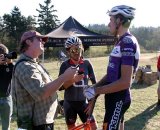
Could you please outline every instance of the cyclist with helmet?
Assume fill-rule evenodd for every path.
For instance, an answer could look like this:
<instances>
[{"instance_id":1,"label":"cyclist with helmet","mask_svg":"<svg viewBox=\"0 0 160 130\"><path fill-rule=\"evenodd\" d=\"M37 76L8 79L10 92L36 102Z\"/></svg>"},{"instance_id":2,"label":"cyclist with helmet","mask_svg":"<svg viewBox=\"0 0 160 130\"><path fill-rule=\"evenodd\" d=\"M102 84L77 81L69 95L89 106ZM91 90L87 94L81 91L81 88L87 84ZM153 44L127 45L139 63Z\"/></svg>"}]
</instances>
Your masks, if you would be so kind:
<instances>
[{"instance_id":1,"label":"cyclist with helmet","mask_svg":"<svg viewBox=\"0 0 160 130\"><path fill-rule=\"evenodd\" d=\"M110 31L113 35L117 36L118 39L109 57L109 61L107 69L107 74L98 82L92 87L88 88L86 87L84 90L84 95L89 99L91 99L100 94L105 94L105 113L103 126L103 130L118 130L120 121L124 122L123 121L123 116L126 111L130 107L131 101L130 89L132 81L132 77L135 73L136 72L139 60L140 53L140 49L138 43L138 42L134 36L130 33L129 28L130 24L134 17L135 8L130 7L125 5L119 5L121 6L116 6L114 7L108 12L110 17L110 21L108 25Z\"/></svg>"},{"instance_id":2,"label":"cyclist with helmet","mask_svg":"<svg viewBox=\"0 0 160 130\"><path fill-rule=\"evenodd\" d=\"M71 129L75 127L76 126L75 122L76 123L77 116L78 114L80 118L83 123L85 123L87 120L89 116L85 112L88 106L88 102L86 98L83 94L83 87L86 85L88 85L88 80L90 79L92 84L95 84L96 82L96 78L94 73L93 68L90 62L90 61L83 59L83 54L84 50L82 42L79 38L75 36L72 36L68 38L65 43L65 48L67 53L69 57L69 59L62 63L60 67L59 75L63 74L67 68L68 68L71 66L75 67L78 66L79 68L79 75L76 76L71 80L64 83L61 89L63 89L65 90L64 95L64 103L63 103L65 118L68 129ZM91 115L90 121L91 123L92 130L96 130L97 126L96 122L93 116Z\"/></svg>"}]
</instances>

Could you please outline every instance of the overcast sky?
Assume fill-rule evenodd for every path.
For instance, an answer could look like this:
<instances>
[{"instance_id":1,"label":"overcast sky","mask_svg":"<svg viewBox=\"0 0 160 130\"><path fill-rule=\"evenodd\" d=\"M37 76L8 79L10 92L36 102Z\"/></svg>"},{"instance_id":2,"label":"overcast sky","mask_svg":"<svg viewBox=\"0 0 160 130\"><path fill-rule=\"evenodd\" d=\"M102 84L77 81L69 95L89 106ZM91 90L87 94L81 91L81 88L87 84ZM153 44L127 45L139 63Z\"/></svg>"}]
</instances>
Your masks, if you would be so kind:
<instances>
[{"instance_id":1,"label":"overcast sky","mask_svg":"<svg viewBox=\"0 0 160 130\"><path fill-rule=\"evenodd\" d=\"M109 21L109 17L107 16L106 12L116 5L120 5L125 4L133 7L136 8L136 16L133 22L132 23L135 27L144 26L146 27L151 26L156 27L160 26L160 22L159 7L158 0L107 0L52 0L52 2L54 6L57 11L56 15L58 15L59 20L62 22L68 18L70 16L72 16L77 20L83 25L94 24L105 24L107 25ZM0 14L1 17L5 13L10 14L14 6L17 6L20 10L22 14L22 15L26 16L31 15L37 15L37 13L36 9L39 9L39 3L44 4L44 0L1 0L0 9L1 9Z\"/></svg>"}]
</instances>

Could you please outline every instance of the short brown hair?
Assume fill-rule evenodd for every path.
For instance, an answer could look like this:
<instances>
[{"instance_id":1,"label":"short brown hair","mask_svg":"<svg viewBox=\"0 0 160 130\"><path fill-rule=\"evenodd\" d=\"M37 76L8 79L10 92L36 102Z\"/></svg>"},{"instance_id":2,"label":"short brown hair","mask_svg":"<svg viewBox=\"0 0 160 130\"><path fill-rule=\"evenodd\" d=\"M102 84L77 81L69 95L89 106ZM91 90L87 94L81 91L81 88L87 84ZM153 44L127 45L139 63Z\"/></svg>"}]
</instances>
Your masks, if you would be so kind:
<instances>
[{"instance_id":1,"label":"short brown hair","mask_svg":"<svg viewBox=\"0 0 160 130\"><path fill-rule=\"evenodd\" d=\"M19 48L20 53L24 53L28 48L29 46L26 42L26 40L24 41L20 44L20 50ZM33 41L34 39L34 37L30 37L32 38L28 38L28 40Z\"/></svg>"}]
</instances>

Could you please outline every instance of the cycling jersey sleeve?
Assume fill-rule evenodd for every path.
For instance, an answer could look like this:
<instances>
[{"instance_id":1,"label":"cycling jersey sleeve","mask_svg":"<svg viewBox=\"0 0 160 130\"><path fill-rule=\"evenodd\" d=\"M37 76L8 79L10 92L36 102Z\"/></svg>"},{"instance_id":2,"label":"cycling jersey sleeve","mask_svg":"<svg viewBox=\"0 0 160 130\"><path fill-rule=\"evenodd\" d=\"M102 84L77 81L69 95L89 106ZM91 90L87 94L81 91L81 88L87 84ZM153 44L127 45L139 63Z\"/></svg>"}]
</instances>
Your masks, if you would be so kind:
<instances>
[{"instance_id":1,"label":"cycling jersey sleeve","mask_svg":"<svg viewBox=\"0 0 160 130\"><path fill-rule=\"evenodd\" d=\"M90 62L90 61L87 60L85 61L88 67L88 74L90 81L91 79L92 84L95 84L96 83L96 79L92 65Z\"/></svg>"},{"instance_id":2,"label":"cycling jersey sleeve","mask_svg":"<svg viewBox=\"0 0 160 130\"><path fill-rule=\"evenodd\" d=\"M59 76L64 73L67 68L65 64L65 62L63 62L60 67L59 72Z\"/></svg>"},{"instance_id":3,"label":"cycling jersey sleeve","mask_svg":"<svg viewBox=\"0 0 160 130\"><path fill-rule=\"evenodd\" d=\"M129 65L133 66L134 65L135 57L136 49L136 45L130 37L124 37L121 44L121 48L122 60L122 65Z\"/></svg>"},{"instance_id":4,"label":"cycling jersey sleeve","mask_svg":"<svg viewBox=\"0 0 160 130\"><path fill-rule=\"evenodd\" d=\"M66 63L66 61L62 63L59 70L59 76L64 73L67 68ZM59 89L60 91L65 89L63 86L63 84Z\"/></svg>"}]
</instances>

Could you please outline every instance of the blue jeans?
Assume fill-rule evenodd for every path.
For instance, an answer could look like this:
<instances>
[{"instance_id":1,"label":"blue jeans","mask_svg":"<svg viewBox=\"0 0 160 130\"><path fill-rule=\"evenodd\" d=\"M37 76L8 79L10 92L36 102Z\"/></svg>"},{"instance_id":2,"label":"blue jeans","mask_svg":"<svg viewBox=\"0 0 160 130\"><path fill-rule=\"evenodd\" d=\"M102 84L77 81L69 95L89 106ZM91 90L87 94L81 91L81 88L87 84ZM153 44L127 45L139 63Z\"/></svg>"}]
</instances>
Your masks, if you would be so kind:
<instances>
[{"instance_id":1,"label":"blue jeans","mask_svg":"<svg viewBox=\"0 0 160 130\"><path fill-rule=\"evenodd\" d=\"M12 97L10 96L8 97L0 97L0 114L2 125L2 130L10 130L10 123L12 112L12 107L13 109L12 102Z\"/></svg>"}]
</instances>

